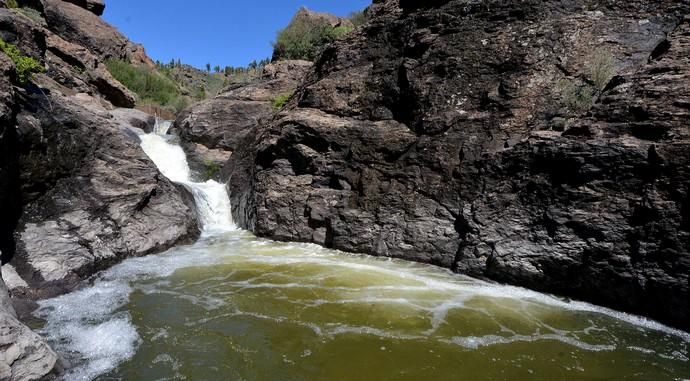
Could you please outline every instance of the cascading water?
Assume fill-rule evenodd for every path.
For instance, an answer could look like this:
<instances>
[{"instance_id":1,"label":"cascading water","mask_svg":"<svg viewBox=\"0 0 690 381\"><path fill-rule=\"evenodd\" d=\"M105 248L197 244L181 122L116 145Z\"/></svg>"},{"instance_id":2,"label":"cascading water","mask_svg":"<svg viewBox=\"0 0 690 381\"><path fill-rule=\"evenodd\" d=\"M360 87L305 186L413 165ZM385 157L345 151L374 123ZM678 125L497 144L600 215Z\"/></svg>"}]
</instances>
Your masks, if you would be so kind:
<instances>
[{"instance_id":1,"label":"cascading water","mask_svg":"<svg viewBox=\"0 0 690 381\"><path fill-rule=\"evenodd\" d=\"M47 320L42 332L72 365L63 380L254 380L258 381L383 380L418 381L442 379L494 380L683 380L690 379L690 335L645 319L578 302L571 302L519 288L494 285L460 276L435 267L401 261L340 253L307 244L278 243L255 238L233 226L226 188L215 182L193 183L184 153L166 134L168 126L162 124L151 134L142 136L142 147L168 178L186 187L195 197L204 234L197 244L175 248L163 254L128 260L100 274L88 288L41 303L36 315Z\"/></svg>"},{"instance_id":2,"label":"cascading water","mask_svg":"<svg viewBox=\"0 0 690 381\"><path fill-rule=\"evenodd\" d=\"M180 146L170 142L172 136L166 135L170 127L170 122L161 122L157 120L153 133L140 136L142 148L157 166L163 175L172 181L182 185L193 195L197 209L199 221L205 234L213 232L236 229L231 217L230 202L224 185L212 180L201 183L191 182L191 172L184 152Z\"/></svg>"}]
</instances>

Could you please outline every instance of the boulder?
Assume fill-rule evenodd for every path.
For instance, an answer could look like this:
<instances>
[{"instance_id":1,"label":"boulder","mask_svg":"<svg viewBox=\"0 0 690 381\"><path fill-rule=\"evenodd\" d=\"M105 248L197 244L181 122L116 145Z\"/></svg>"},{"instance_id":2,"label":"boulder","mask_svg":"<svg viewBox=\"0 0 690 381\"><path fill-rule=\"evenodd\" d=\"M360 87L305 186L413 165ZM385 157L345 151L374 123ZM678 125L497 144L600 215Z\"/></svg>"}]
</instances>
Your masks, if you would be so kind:
<instances>
[{"instance_id":1,"label":"boulder","mask_svg":"<svg viewBox=\"0 0 690 381\"><path fill-rule=\"evenodd\" d=\"M228 164L234 221L262 236L283 240L313 242L337 249L433 263L467 274L576 298L651 317L685 329L690 329L690 296L687 283L690 272L689 178L688 89L688 4L675 1L603 3L590 7L564 1L470 2L455 0L430 2L387 0L373 3L368 24L325 49L290 103L270 124L246 136Z\"/></svg>"},{"instance_id":2,"label":"boulder","mask_svg":"<svg viewBox=\"0 0 690 381\"><path fill-rule=\"evenodd\" d=\"M132 128L140 130L143 133L149 133L153 131L156 123L156 119L154 116L142 111L135 109L123 108L119 108L110 111L110 114L118 124L127 128Z\"/></svg>"}]
</instances>

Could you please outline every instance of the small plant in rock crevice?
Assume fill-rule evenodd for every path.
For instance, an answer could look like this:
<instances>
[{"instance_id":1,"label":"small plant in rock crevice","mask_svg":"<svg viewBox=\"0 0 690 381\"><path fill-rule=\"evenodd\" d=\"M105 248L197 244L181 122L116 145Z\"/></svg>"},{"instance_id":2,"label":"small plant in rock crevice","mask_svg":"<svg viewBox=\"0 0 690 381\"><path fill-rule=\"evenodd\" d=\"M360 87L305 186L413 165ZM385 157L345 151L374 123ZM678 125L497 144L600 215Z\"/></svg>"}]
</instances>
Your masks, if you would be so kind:
<instances>
[{"instance_id":1,"label":"small plant in rock crevice","mask_svg":"<svg viewBox=\"0 0 690 381\"><path fill-rule=\"evenodd\" d=\"M205 168L203 176L204 180L207 181L216 178L220 172L221 168L219 164L213 161L207 160L208 161L204 161L204 168Z\"/></svg>"},{"instance_id":2,"label":"small plant in rock crevice","mask_svg":"<svg viewBox=\"0 0 690 381\"><path fill-rule=\"evenodd\" d=\"M577 114L583 113L591 108L595 100L595 92L593 88L586 84L579 84L572 80L565 79L558 82L556 86L561 98L561 103L570 111Z\"/></svg>"},{"instance_id":3,"label":"small plant in rock crevice","mask_svg":"<svg viewBox=\"0 0 690 381\"><path fill-rule=\"evenodd\" d=\"M0 50L6 54L14 63L18 81L21 84L25 84L31 81L33 74L45 71L45 68L35 59L29 56L24 55L15 45L8 43L1 39L0 40Z\"/></svg>"},{"instance_id":4,"label":"small plant in rock crevice","mask_svg":"<svg viewBox=\"0 0 690 381\"><path fill-rule=\"evenodd\" d=\"M7 8L14 9L19 8L19 6L16 0L7 0L6 3Z\"/></svg>"},{"instance_id":5,"label":"small plant in rock crevice","mask_svg":"<svg viewBox=\"0 0 690 381\"><path fill-rule=\"evenodd\" d=\"M274 108L278 110L282 109L291 97L292 97L293 93L286 93L277 96L272 99L272 104Z\"/></svg>"},{"instance_id":6,"label":"small plant in rock crevice","mask_svg":"<svg viewBox=\"0 0 690 381\"><path fill-rule=\"evenodd\" d=\"M613 77L615 73L615 66L614 59L610 52L603 50L599 50L593 54L589 61L590 65L590 71L591 79L595 87L598 91L602 91Z\"/></svg>"}]
</instances>

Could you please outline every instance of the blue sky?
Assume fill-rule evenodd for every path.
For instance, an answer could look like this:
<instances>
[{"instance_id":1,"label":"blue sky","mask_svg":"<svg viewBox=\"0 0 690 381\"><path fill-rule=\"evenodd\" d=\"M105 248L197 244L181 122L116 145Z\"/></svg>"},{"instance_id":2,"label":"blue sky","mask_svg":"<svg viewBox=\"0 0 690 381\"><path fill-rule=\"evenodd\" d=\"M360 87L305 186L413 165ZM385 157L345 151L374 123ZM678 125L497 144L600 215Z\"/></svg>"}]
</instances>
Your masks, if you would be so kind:
<instances>
[{"instance_id":1,"label":"blue sky","mask_svg":"<svg viewBox=\"0 0 690 381\"><path fill-rule=\"evenodd\" d=\"M174 58L203 69L207 63L222 66L244 66L254 59L269 58L272 52L271 42L275 40L276 32L287 24L302 4L312 10L329 12L341 16L347 16L350 12L363 9L370 4L372 0L256 0L252 1L220 0L192 1L186 0L107 0L104 17L107 21L116 27L133 41L144 44L149 56L156 60L167 62Z\"/></svg>"}]
</instances>

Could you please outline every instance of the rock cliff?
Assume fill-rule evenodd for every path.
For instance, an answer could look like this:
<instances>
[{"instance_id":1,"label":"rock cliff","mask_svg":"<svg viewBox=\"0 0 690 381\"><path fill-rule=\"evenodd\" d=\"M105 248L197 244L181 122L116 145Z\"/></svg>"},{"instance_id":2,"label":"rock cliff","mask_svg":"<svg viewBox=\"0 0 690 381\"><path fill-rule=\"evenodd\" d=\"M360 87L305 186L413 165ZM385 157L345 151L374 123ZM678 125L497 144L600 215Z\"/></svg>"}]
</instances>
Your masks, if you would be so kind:
<instances>
[{"instance_id":1,"label":"rock cliff","mask_svg":"<svg viewBox=\"0 0 690 381\"><path fill-rule=\"evenodd\" d=\"M255 130L243 143L244 154L235 154L228 164L235 220L259 235L281 240L313 242L333 248L433 263L470 275L573 297L654 318L690 330L690 300L688 278L690 271L690 135L687 122L690 111L690 28L686 1L541 1L379 0L369 9L370 23L325 49L290 103L267 127Z\"/></svg>"}]
</instances>

